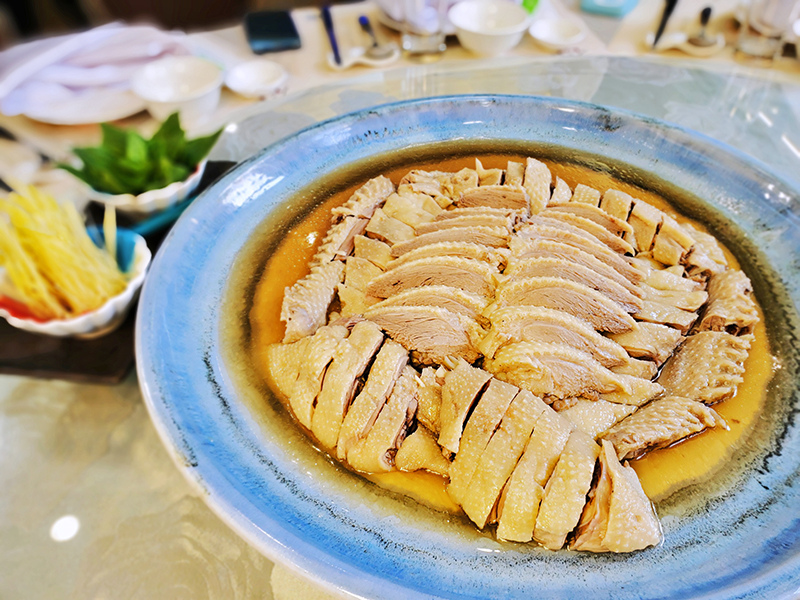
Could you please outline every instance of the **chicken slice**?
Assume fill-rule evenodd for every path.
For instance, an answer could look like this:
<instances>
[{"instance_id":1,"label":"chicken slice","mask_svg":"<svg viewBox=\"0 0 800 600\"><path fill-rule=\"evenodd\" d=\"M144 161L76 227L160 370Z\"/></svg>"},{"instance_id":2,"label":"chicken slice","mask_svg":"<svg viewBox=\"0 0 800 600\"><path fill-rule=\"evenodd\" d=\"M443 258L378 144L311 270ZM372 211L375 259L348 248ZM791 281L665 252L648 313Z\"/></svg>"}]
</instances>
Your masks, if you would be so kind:
<instances>
[{"instance_id":1,"label":"chicken slice","mask_svg":"<svg viewBox=\"0 0 800 600\"><path fill-rule=\"evenodd\" d=\"M712 275L708 283L709 302L699 325L699 331L724 331L731 334L750 333L759 320L758 312L752 296L753 289L749 278L740 270L730 269L721 273Z\"/></svg>"},{"instance_id":2,"label":"chicken slice","mask_svg":"<svg viewBox=\"0 0 800 600\"><path fill-rule=\"evenodd\" d=\"M472 413L464 427L458 451L450 467L450 483L448 487L448 494L457 504L462 504L470 483L489 442L499 425L514 398L520 391L518 387L492 378L483 394L479 398Z\"/></svg>"},{"instance_id":3,"label":"chicken slice","mask_svg":"<svg viewBox=\"0 0 800 600\"><path fill-rule=\"evenodd\" d=\"M332 361L325 374L322 385L311 420L311 431L326 449L332 449L336 447L342 422L356 391L357 381L364 372L383 341L383 335L378 326L370 321L361 321L356 323L348 337L340 341L333 355Z\"/></svg>"},{"instance_id":4,"label":"chicken slice","mask_svg":"<svg viewBox=\"0 0 800 600\"><path fill-rule=\"evenodd\" d=\"M515 306L498 309L490 314L491 327L486 337L478 344L478 348L486 358L492 359L499 348L509 343L526 341L531 342L561 343L589 354L605 367L624 364L628 359L628 355L622 346L598 333L585 321L563 311L533 306Z\"/></svg>"},{"instance_id":5,"label":"chicken slice","mask_svg":"<svg viewBox=\"0 0 800 600\"><path fill-rule=\"evenodd\" d=\"M469 228L458 227L433 232L410 238L400 243L396 243L392 248L392 254L397 257L415 249L432 244L443 242L467 242L495 248L503 248L508 246L510 234L506 228L478 226Z\"/></svg>"},{"instance_id":6,"label":"chicken slice","mask_svg":"<svg viewBox=\"0 0 800 600\"><path fill-rule=\"evenodd\" d=\"M694 292L703 290L702 284L674 272L675 267L664 269L660 265L657 267L652 263L644 258L639 258L646 255L640 255L640 257L631 259L631 264L641 271L645 275L644 283L658 290L669 291L675 291Z\"/></svg>"},{"instance_id":7,"label":"chicken slice","mask_svg":"<svg viewBox=\"0 0 800 600\"><path fill-rule=\"evenodd\" d=\"M658 374L658 367L655 362L646 359L640 360L633 358L628 358L626 362L620 365L609 367L614 373L630 375L636 377L651 380Z\"/></svg>"},{"instance_id":8,"label":"chicken slice","mask_svg":"<svg viewBox=\"0 0 800 600\"><path fill-rule=\"evenodd\" d=\"M481 339L485 333L476 322L462 315L440 307L424 306L389 306L377 307L373 306L366 310L364 316L377 324L391 337L413 352L413 358L422 364L441 364L449 357L460 357L472 362L480 356L472 341Z\"/></svg>"},{"instance_id":9,"label":"chicken slice","mask_svg":"<svg viewBox=\"0 0 800 600\"><path fill-rule=\"evenodd\" d=\"M570 201L572 197L572 191L566 182L559 177L556 177L551 196L548 205L553 204L562 204Z\"/></svg>"},{"instance_id":10,"label":"chicken slice","mask_svg":"<svg viewBox=\"0 0 800 600\"><path fill-rule=\"evenodd\" d=\"M340 341L344 339L348 333L346 327L336 325L320 327L314 335L310 337L303 359L303 364L299 371L297 379L288 399L288 403L298 421L305 427L310 430L312 421L312 414L315 401L321 390L323 379L326 369L331 361Z\"/></svg>"},{"instance_id":11,"label":"chicken slice","mask_svg":"<svg viewBox=\"0 0 800 600\"><path fill-rule=\"evenodd\" d=\"M373 215L375 210L395 189L393 183L386 177L381 175L368 181L354 192L352 196L341 206L335 208L331 211L334 219L337 220L351 216L359 217L368 219Z\"/></svg>"},{"instance_id":12,"label":"chicken slice","mask_svg":"<svg viewBox=\"0 0 800 600\"><path fill-rule=\"evenodd\" d=\"M295 342L270 344L264 351L264 356L268 373L270 379L281 396L286 400L291 395L307 354L308 345L313 336L307 336Z\"/></svg>"},{"instance_id":13,"label":"chicken slice","mask_svg":"<svg viewBox=\"0 0 800 600\"><path fill-rule=\"evenodd\" d=\"M498 506L498 521L497 536L501 539L520 542L528 542L532 539L541 499L544 491L543 487L550 477L569 437L573 427L569 421L548 407L542 411L528 440L524 451L501 495Z\"/></svg>"},{"instance_id":14,"label":"chicken slice","mask_svg":"<svg viewBox=\"0 0 800 600\"><path fill-rule=\"evenodd\" d=\"M680 331L674 328L655 323L637 322L632 330L617 334L611 334L609 337L620 345L633 357L652 359L658 366L668 359L683 338Z\"/></svg>"},{"instance_id":15,"label":"chicken slice","mask_svg":"<svg viewBox=\"0 0 800 600\"><path fill-rule=\"evenodd\" d=\"M686 256L695 243L694 239L687 230L682 227L676 220L664 214L661 225L656 235L652 250L654 258L663 264L668 265L678 265Z\"/></svg>"},{"instance_id":16,"label":"chicken slice","mask_svg":"<svg viewBox=\"0 0 800 600\"><path fill-rule=\"evenodd\" d=\"M525 165L522 163L514 161L508 161L506 171L504 182L507 185L523 185Z\"/></svg>"},{"instance_id":17,"label":"chicken slice","mask_svg":"<svg viewBox=\"0 0 800 600\"><path fill-rule=\"evenodd\" d=\"M525 167L523 185L529 197L530 214L537 214L547 206L551 193L552 175L546 164L533 158L527 158Z\"/></svg>"},{"instance_id":18,"label":"chicken slice","mask_svg":"<svg viewBox=\"0 0 800 600\"><path fill-rule=\"evenodd\" d=\"M600 456L600 472L597 485L590 495L590 499L584 511L571 549L580 551L624 553L631 552L658 545L663 539L663 534L652 504L645 494L635 471L628 465L621 465L610 443L603 441Z\"/></svg>"},{"instance_id":19,"label":"chicken slice","mask_svg":"<svg viewBox=\"0 0 800 600\"><path fill-rule=\"evenodd\" d=\"M571 201L574 202L588 204L597 207L599 204L601 195L599 191L591 187L584 184L576 184Z\"/></svg>"},{"instance_id":20,"label":"chicken slice","mask_svg":"<svg viewBox=\"0 0 800 600\"><path fill-rule=\"evenodd\" d=\"M596 395L605 392L633 393L631 377L624 375L618 375L605 368L588 354L565 345L536 342L519 342L503 346L496 354L494 359L485 361L484 368L500 379L511 382L538 395L556 398L567 398L585 395Z\"/></svg>"},{"instance_id":21,"label":"chicken slice","mask_svg":"<svg viewBox=\"0 0 800 600\"><path fill-rule=\"evenodd\" d=\"M480 160L476 158L476 165L475 169L479 178L479 186L499 185L502 184L504 176L503 170L498 168L486 169L483 166Z\"/></svg>"},{"instance_id":22,"label":"chicken slice","mask_svg":"<svg viewBox=\"0 0 800 600\"><path fill-rule=\"evenodd\" d=\"M406 366L403 373L397 381L388 399L366 437L357 443L348 453L349 464L356 470L367 473L379 473L394 470L394 460L397 448L401 446L408 428L413 419L417 406L416 389L417 391L416 373L412 367Z\"/></svg>"},{"instance_id":23,"label":"chicken slice","mask_svg":"<svg viewBox=\"0 0 800 600\"><path fill-rule=\"evenodd\" d=\"M595 204L591 204L575 200L579 188L584 189L592 189L585 186L581 188L580 183L575 189L575 193L570 203L551 205L547 209L550 214L554 212L563 212L573 214L590 220L603 227L615 236L629 235L633 233L633 229L628 223L609 214ZM590 195L593 203L595 198L599 201L599 192L592 190L595 194Z\"/></svg>"},{"instance_id":24,"label":"chicken slice","mask_svg":"<svg viewBox=\"0 0 800 600\"><path fill-rule=\"evenodd\" d=\"M636 249L638 253L646 252L650 251L653 245L656 234L664 216L663 212L649 204L640 200L636 200L628 218L628 222L634 230L634 234L626 234L625 239L629 241Z\"/></svg>"},{"instance_id":25,"label":"chicken slice","mask_svg":"<svg viewBox=\"0 0 800 600\"><path fill-rule=\"evenodd\" d=\"M623 221L628 221L628 217L630 213L634 200L629 194L615 189L607 189L604 193L599 205L599 207L607 213Z\"/></svg>"},{"instance_id":26,"label":"chicken slice","mask_svg":"<svg viewBox=\"0 0 800 600\"><path fill-rule=\"evenodd\" d=\"M514 210L529 211L530 199L526 189L521 186L486 185L465 189L455 203L459 207L471 207L482 206L496 208L506 208Z\"/></svg>"},{"instance_id":27,"label":"chicken slice","mask_svg":"<svg viewBox=\"0 0 800 600\"><path fill-rule=\"evenodd\" d=\"M288 343L296 341L303 337L314 334L326 321L327 312L344 272L344 263L340 261L332 261L313 268L309 274L285 290L281 311L280 318L286 325L286 329L283 342Z\"/></svg>"},{"instance_id":28,"label":"chicken slice","mask_svg":"<svg viewBox=\"0 0 800 600\"><path fill-rule=\"evenodd\" d=\"M562 258L550 257L538 257L523 260L510 262L504 273L508 277L507 281L512 281L534 276L539 277L556 277L585 285L599 292L618 304L625 312L632 313L641 309L642 303L640 299L617 282L580 264ZM704 292L697 292L704 295Z\"/></svg>"},{"instance_id":29,"label":"chicken slice","mask_svg":"<svg viewBox=\"0 0 800 600\"><path fill-rule=\"evenodd\" d=\"M643 293L643 299L647 301L657 302L683 310L690 311L696 311L705 304L708 299L708 293L704 291L660 290L650 286L646 283L643 283L639 285Z\"/></svg>"},{"instance_id":30,"label":"chicken slice","mask_svg":"<svg viewBox=\"0 0 800 600\"><path fill-rule=\"evenodd\" d=\"M659 383L651 381L649 378L644 378L617 372L613 372L622 382L623 386L616 390L608 392L602 392L599 397L600 399L616 403L629 405L640 406L646 403L657 396L663 393L664 389Z\"/></svg>"},{"instance_id":31,"label":"chicken slice","mask_svg":"<svg viewBox=\"0 0 800 600\"><path fill-rule=\"evenodd\" d=\"M435 220L439 221L468 216L483 216L508 217L515 221L519 219L522 215L522 210L500 207L475 206L477 207L471 207L453 208L443 211L437 215Z\"/></svg>"},{"instance_id":32,"label":"chicken slice","mask_svg":"<svg viewBox=\"0 0 800 600\"><path fill-rule=\"evenodd\" d=\"M392 245L411 240L416 236L413 227L395 218L389 216L380 208L376 209L367 226L366 231L370 236L386 243Z\"/></svg>"},{"instance_id":33,"label":"chicken slice","mask_svg":"<svg viewBox=\"0 0 800 600\"><path fill-rule=\"evenodd\" d=\"M602 436L613 445L620 460L635 458L651 450L669 446L707 429L719 426L728 429L727 425L718 413L701 402L678 396L668 396L653 401L625 419L616 424Z\"/></svg>"},{"instance_id":34,"label":"chicken slice","mask_svg":"<svg viewBox=\"0 0 800 600\"><path fill-rule=\"evenodd\" d=\"M636 325L632 317L616 303L601 293L583 284L556 277L531 277L502 284L496 294L495 306L500 308L514 305L537 306L564 311L590 323L596 330L615 333L631 330Z\"/></svg>"},{"instance_id":35,"label":"chicken slice","mask_svg":"<svg viewBox=\"0 0 800 600\"><path fill-rule=\"evenodd\" d=\"M361 235L354 237L354 256L368 260L384 271L393 259L391 253L391 247L387 244L378 240Z\"/></svg>"},{"instance_id":36,"label":"chicken slice","mask_svg":"<svg viewBox=\"0 0 800 600\"><path fill-rule=\"evenodd\" d=\"M497 268L505 264L506 258L501 250L494 248L470 242L439 242L422 246L406 253L392 261L388 268L393 268L417 259L438 256L451 256L479 260Z\"/></svg>"},{"instance_id":37,"label":"chicken slice","mask_svg":"<svg viewBox=\"0 0 800 600\"><path fill-rule=\"evenodd\" d=\"M426 367L422 369L418 383L418 402L417 417L418 421L438 437L441 428L440 417L442 398L442 388L444 381L445 370L443 366L436 369L430 367Z\"/></svg>"},{"instance_id":38,"label":"chicken slice","mask_svg":"<svg viewBox=\"0 0 800 600\"><path fill-rule=\"evenodd\" d=\"M616 252L623 254L634 254L635 250L629 243L622 238L612 233L606 228L592 220L584 217L577 214L563 211L551 211L547 209L538 215L543 221L549 223L559 223L577 228L590 234L609 247Z\"/></svg>"},{"instance_id":39,"label":"chicken slice","mask_svg":"<svg viewBox=\"0 0 800 600\"><path fill-rule=\"evenodd\" d=\"M426 470L444 476L448 475L450 464L448 460L443 456L441 448L436 441L435 435L425 427L418 426L416 430L404 439L395 456L395 465L399 470L409 472L420 470Z\"/></svg>"},{"instance_id":40,"label":"chicken slice","mask_svg":"<svg viewBox=\"0 0 800 600\"><path fill-rule=\"evenodd\" d=\"M346 461L347 455L351 448L364 438L375 422L379 413L408 362L408 352L399 344L391 340L386 340L378 352L370 369L364 386L358 394L347 411L340 429L336 446L336 453L339 460Z\"/></svg>"},{"instance_id":41,"label":"chicken slice","mask_svg":"<svg viewBox=\"0 0 800 600\"><path fill-rule=\"evenodd\" d=\"M341 307L339 312L341 316L346 318L361 315L365 312L370 305L375 303L375 299L368 299L364 290L342 284L337 285L337 295L339 299Z\"/></svg>"},{"instance_id":42,"label":"chicken slice","mask_svg":"<svg viewBox=\"0 0 800 600\"><path fill-rule=\"evenodd\" d=\"M536 422L541 414L548 408L543 402L528 391L522 390L514 398L481 456L471 480L463 498L462 507L470 519L481 529L485 526L492 510L495 505L506 482L511 475L524 450Z\"/></svg>"},{"instance_id":43,"label":"chicken slice","mask_svg":"<svg viewBox=\"0 0 800 600\"><path fill-rule=\"evenodd\" d=\"M373 264L373 263L366 259L353 256L348 256L345 262L345 278L344 282L346 286L362 291L366 290L368 284L383 273L383 270Z\"/></svg>"},{"instance_id":44,"label":"chicken slice","mask_svg":"<svg viewBox=\"0 0 800 600\"><path fill-rule=\"evenodd\" d=\"M488 214L461 216L438 220L428 223L424 223L419 225L415 228L417 235L459 227L470 227L481 226L497 228L507 228L510 232L512 225L511 217Z\"/></svg>"},{"instance_id":45,"label":"chicken slice","mask_svg":"<svg viewBox=\"0 0 800 600\"><path fill-rule=\"evenodd\" d=\"M312 270L317 266L323 265L333 260L344 259L351 254L354 248L354 239L363 233L368 223L367 219L353 216L343 217L340 222L333 224L326 234L309 265Z\"/></svg>"},{"instance_id":46,"label":"chicken slice","mask_svg":"<svg viewBox=\"0 0 800 600\"><path fill-rule=\"evenodd\" d=\"M442 397L440 415L440 434L438 440L440 446L451 453L458 454L462 433L467 415L474 404L481 391L491 378L491 374L481 369L473 367L464 360L459 360L457 366L445 375L445 380L442 390Z\"/></svg>"},{"instance_id":47,"label":"chicken slice","mask_svg":"<svg viewBox=\"0 0 800 600\"><path fill-rule=\"evenodd\" d=\"M602 435L610 428L638 410L636 406L616 403L600 400L578 399L573 405L558 413L563 417L567 418L575 427L595 439Z\"/></svg>"},{"instance_id":48,"label":"chicken slice","mask_svg":"<svg viewBox=\"0 0 800 600\"><path fill-rule=\"evenodd\" d=\"M387 298L402 291L423 286L440 285L454 287L476 294L489 297L493 294L498 273L492 266L477 260L452 256L435 256L410 261L390 269L371 281L366 290L368 295L380 298Z\"/></svg>"},{"instance_id":49,"label":"chicken slice","mask_svg":"<svg viewBox=\"0 0 800 600\"><path fill-rule=\"evenodd\" d=\"M667 394L686 397L709 404L715 403L732 397L743 379L744 367L753 339L753 335L735 336L722 332L705 331L687 337L684 343L664 366L657 381L665 388Z\"/></svg>"},{"instance_id":50,"label":"chicken slice","mask_svg":"<svg viewBox=\"0 0 800 600\"><path fill-rule=\"evenodd\" d=\"M567 536L578 524L590 490L596 462L600 452L600 448L591 437L578 430L574 430L569 438L550 478L545 487L534 530L534 539L548 549L555 550L562 548Z\"/></svg>"},{"instance_id":51,"label":"chicken slice","mask_svg":"<svg viewBox=\"0 0 800 600\"><path fill-rule=\"evenodd\" d=\"M487 305L487 300L482 296L453 287L442 285L429 285L408 289L393 295L374 305L376 308L386 306L437 306L479 321L483 320L482 313Z\"/></svg>"},{"instance_id":52,"label":"chicken slice","mask_svg":"<svg viewBox=\"0 0 800 600\"><path fill-rule=\"evenodd\" d=\"M677 329L683 334L687 333L698 317L697 313L691 311L687 311L659 302L645 300L643 303L642 309L633 315L637 320L652 323L668 325Z\"/></svg>"}]
</instances>

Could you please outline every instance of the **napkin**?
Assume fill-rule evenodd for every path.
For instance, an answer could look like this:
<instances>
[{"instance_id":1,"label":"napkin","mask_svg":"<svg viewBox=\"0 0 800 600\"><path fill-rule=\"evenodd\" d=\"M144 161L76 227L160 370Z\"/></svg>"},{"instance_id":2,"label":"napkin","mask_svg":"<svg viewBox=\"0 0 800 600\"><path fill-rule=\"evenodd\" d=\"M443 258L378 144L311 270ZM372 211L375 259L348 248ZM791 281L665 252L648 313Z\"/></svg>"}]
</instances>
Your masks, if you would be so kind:
<instances>
[{"instance_id":1,"label":"napkin","mask_svg":"<svg viewBox=\"0 0 800 600\"><path fill-rule=\"evenodd\" d=\"M114 103L120 101L122 94L128 94L129 81L132 74L150 61L171 54L189 54L183 41L184 33L166 32L147 25L129 26L119 23L112 23L85 32L34 41L10 48L0 54L0 112L9 115L24 114L43 115L63 113L65 103L77 110L90 109L96 112L103 107L112 108Z\"/></svg>"}]
</instances>

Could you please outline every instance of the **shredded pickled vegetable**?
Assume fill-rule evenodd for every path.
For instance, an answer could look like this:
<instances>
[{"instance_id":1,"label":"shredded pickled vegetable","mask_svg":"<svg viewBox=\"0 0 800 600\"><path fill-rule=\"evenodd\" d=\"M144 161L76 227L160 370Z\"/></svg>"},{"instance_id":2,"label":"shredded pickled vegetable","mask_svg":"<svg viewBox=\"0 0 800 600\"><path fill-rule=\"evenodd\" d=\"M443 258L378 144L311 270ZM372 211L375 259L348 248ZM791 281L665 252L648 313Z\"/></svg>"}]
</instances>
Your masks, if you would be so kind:
<instances>
[{"instance_id":1,"label":"shredded pickled vegetable","mask_svg":"<svg viewBox=\"0 0 800 600\"><path fill-rule=\"evenodd\" d=\"M0 262L20 299L35 317L43 320L71 318L98 308L112 297L122 292L127 284L127 278L120 270L115 259L106 248L98 248L91 239L75 207L70 203L60 205L51 197L32 186L26 186L0 199ZM116 247L116 220L112 214L104 220L105 236L110 247Z\"/></svg>"}]
</instances>

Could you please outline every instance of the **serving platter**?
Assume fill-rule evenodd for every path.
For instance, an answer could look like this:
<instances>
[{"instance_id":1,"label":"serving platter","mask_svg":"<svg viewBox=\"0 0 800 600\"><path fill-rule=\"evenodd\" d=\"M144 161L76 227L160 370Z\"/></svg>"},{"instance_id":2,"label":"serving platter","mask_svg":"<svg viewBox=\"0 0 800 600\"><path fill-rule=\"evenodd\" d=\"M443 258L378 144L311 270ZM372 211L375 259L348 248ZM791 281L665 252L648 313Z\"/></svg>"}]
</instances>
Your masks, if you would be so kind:
<instances>
[{"instance_id":1,"label":"serving platter","mask_svg":"<svg viewBox=\"0 0 800 600\"><path fill-rule=\"evenodd\" d=\"M154 262L140 301L136 335L138 375L153 422L182 471L226 522L268 557L288 564L333 588L366 598L476 597L711 598L790 597L800 585L800 520L797 513L800 440L794 418L798 400L798 323L800 227L796 203L800 194L763 164L697 133L623 111L577 102L528 96L453 96L387 104L317 124L277 143L240 165L197 199L176 224ZM626 556L551 552L523 545L498 543L459 518L440 513L383 490L333 464L308 443L275 400L265 396L233 349L248 330L244 324L251 284L240 276L242 255L253 254L251 237L259 236L261 265L289 225L309 210L306 202L290 202L312 182L321 181L342 167L374 157L451 141L480 147L505 142L595 158L595 166L635 183L661 185L685 191L680 209L705 222L734 251L753 282L763 308L777 365L762 420L712 480L695 484L657 503L667 538L662 546Z\"/></svg>"}]
</instances>

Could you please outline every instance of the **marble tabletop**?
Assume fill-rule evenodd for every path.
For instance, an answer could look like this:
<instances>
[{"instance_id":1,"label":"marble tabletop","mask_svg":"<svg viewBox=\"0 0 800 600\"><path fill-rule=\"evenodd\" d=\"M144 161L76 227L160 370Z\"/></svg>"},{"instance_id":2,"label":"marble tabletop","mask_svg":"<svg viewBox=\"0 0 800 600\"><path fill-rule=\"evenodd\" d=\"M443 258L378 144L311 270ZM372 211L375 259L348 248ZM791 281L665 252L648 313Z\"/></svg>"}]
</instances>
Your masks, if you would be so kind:
<instances>
[{"instance_id":1,"label":"marble tabletop","mask_svg":"<svg viewBox=\"0 0 800 600\"><path fill-rule=\"evenodd\" d=\"M206 505L173 464L147 414L134 373L114 387L13 376L0 376L0 565L0 598L52 599L63 598L332 598L341 593L323 589L286 565L273 564L236 535ZM355 110L396 100L462 93L506 93L562 97L629 110L683 126L727 144L768 165L791 184L800 189L800 76L789 68L762 68L733 60L701 61L675 56L609 54L615 40L598 25L596 37L606 50L566 56L519 51L501 60L444 60L434 64L403 64L380 70L364 69L315 81L293 73L295 83L286 95L258 103L240 103L229 112L225 132L212 158L240 161L265 146L314 123Z\"/></svg>"}]
</instances>

